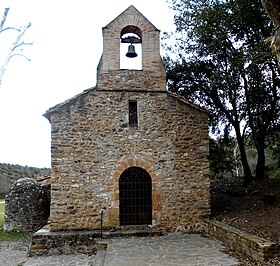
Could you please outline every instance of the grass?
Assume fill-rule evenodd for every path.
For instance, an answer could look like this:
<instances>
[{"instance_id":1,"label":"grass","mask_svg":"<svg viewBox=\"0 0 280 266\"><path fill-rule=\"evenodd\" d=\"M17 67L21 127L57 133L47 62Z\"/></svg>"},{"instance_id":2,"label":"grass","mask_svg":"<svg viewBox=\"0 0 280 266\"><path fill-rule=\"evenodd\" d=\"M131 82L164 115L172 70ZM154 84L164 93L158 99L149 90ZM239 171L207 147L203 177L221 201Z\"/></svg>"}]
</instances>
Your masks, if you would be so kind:
<instances>
[{"instance_id":1,"label":"grass","mask_svg":"<svg viewBox=\"0 0 280 266\"><path fill-rule=\"evenodd\" d=\"M0 241L3 240L10 240L12 239L24 237L26 235L22 232L17 232L13 231L9 232L5 232L3 231L4 219L4 215L5 203L2 201L0 201Z\"/></svg>"},{"instance_id":2,"label":"grass","mask_svg":"<svg viewBox=\"0 0 280 266\"><path fill-rule=\"evenodd\" d=\"M4 209L5 205L3 201L0 201L0 228L3 228L4 220Z\"/></svg>"}]
</instances>

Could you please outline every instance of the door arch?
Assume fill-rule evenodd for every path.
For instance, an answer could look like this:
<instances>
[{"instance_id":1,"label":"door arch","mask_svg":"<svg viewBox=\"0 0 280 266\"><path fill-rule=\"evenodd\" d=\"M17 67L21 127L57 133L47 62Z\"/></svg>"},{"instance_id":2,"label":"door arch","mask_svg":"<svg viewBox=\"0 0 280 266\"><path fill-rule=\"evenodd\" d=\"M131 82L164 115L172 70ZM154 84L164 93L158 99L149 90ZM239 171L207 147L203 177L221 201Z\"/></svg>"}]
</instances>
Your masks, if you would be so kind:
<instances>
[{"instance_id":1,"label":"door arch","mask_svg":"<svg viewBox=\"0 0 280 266\"><path fill-rule=\"evenodd\" d=\"M121 175L119 179L119 202L120 204L119 209L120 225L137 225L152 224L152 184L150 175L147 171L139 167L133 166L125 170Z\"/></svg>"}]
</instances>

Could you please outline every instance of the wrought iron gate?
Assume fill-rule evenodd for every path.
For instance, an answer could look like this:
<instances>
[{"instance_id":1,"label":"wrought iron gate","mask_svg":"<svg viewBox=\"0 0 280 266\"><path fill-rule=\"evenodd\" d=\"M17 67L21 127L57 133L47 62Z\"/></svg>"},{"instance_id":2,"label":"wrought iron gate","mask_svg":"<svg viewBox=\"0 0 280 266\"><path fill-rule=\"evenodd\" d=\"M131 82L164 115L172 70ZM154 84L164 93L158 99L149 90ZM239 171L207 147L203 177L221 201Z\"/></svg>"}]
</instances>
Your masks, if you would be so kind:
<instances>
[{"instance_id":1,"label":"wrought iron gate","mask_svg":"<svg viewBox=\"0 0 280 266\"><path fill-rule=\"evenodd\" d=\"M120 225L137 225L152 224L152 189L151 178L147 171L139 167L130 167L123 172L120 177L119 181L119 185L120 217Z\"/></svg>"}]
</instances>

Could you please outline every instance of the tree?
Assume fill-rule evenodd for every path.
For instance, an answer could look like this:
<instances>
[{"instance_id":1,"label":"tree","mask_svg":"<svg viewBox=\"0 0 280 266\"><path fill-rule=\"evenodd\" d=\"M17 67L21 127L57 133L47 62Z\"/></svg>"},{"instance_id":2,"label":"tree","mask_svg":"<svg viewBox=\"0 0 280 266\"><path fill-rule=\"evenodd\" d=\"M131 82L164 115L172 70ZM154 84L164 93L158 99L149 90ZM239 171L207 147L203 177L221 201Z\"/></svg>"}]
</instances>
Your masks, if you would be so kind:
<instances>
[{"instance_id":1,"label":"tree","mask_svg":"<svg viewBox=\"0 0 280 266\"><path fill-rule=\"evenodd\" d=\"M280 78L276 60L270 57L266 48L263 44L265 39L270 36L273 30L272 24L264 12L260 2L255 0L204 0L200 1L182 0L172 0L172 6L175 11L175 22L177 34L180 34L173 52L177 51L180 57L174 61L167 57L168 85L170 90L185 96L191 100L207 108L211 113L211 122L212 130L216 132L222 127L231 127L235 134L240 153L240 157L244 172L244 184L252 182L253 177L248 163L245 146L245 138L250 133L258 152L258 157L256 173L256 179L264 178L265 160L264 151L268 131L275 123L279 123L279 99L280 95L279 86Z\"/></svg>"},{"instance_id":2,"label":"tree","mask_svg":"<svg viewBox=\"0 0 280 266\"><path fill-rule=\"evenodd\" d=\"M32 43L22 41L23 37L28 29L30 28L31 24L30 22L26 25L19 28L11 27L5 27L6 22L8 14L10 9L9 8L5 8L0 25L0 36L3 37L6 31L14 31L18 34L15 35L15 39L11 44L9 49L0 68L0 85L1 87L2 80L6 69L8 64L12 58L16 56L20 56L23 57L29 61L31 60L20 52L24 51L23 50L23 47L27 45L32 45Z\"/></svg>"},{"instance_id":3,"label":"tree","mask_svg":"<svg viewBox=\"0 0 280 266\"><path fill-rule=\"evenodd\" d=\"M225 128L224 133L221 137L216 139L210 138L209 147L210 174L211 178L217 178L224 177L224 174L228 176L230 174L231 177L239 176L239 157L236 153L236 148L235 139L229 135L228 128Z\"/></svg>"},{"instance_id":4,"label":"tree","mask_svg":"<svg viewBox=\"0 0 280 266\"><path fill-rule=\"evenodd\" d=\"M279 0L261 0L264 7L267 13L275 26L275 33L273 37L268 39L272 52L277 58L279 67L280 67L280 4Z\"/></svg>"}]
</instances>

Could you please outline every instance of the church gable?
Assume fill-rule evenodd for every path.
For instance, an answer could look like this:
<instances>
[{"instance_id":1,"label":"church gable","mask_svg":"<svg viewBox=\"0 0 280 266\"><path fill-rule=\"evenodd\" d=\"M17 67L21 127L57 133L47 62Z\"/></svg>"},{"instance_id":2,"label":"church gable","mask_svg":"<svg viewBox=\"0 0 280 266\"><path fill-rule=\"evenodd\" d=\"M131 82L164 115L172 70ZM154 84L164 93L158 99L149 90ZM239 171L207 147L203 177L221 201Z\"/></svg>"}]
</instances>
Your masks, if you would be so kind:
<instances>
[{"instance_id":1,"label":"church gable","mask_svg":"<svg viewBox=\"0 0 280 266\"><path fill-rule=\"evenodd\" d=\"M100 212L103 214L103 225L105 229L117 228L129 225L151 225L159 229L172 230L179 228L192 231L205 229L202 217L209 215L209 180L207 111L181 98L166 91L166 75L159 51L159 31L138 11L132 5L103 29L103 53L98 69L97 86L82 93L63 103L48 110L45 115L52 124L52 172L51 183L52 195L50 225L51 231L76 230L91 230L100 228ZM143 70L120 69L119 60L119 47L122 35L132 32L138 36L143 48Z\"/></svg>"},{"instance_id":2,"label":"church gable","mask_svg":"<svg viewBox=\"0 0 280 266\"><path fill-rule=\"evenodd\" d=\"M127 8L124 12L117 17L106 26L103 28L109 29L116 32L121 32L122 29L129 25L132 25L138 27L142 32L149 31L160 31L144 16L132 5L131 6Z\"/></svg>"}]
</instances>

